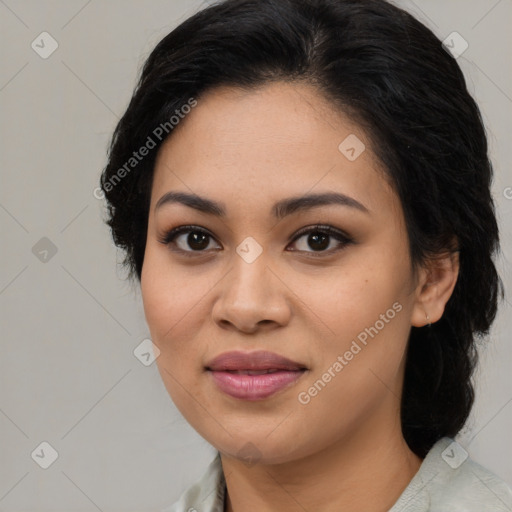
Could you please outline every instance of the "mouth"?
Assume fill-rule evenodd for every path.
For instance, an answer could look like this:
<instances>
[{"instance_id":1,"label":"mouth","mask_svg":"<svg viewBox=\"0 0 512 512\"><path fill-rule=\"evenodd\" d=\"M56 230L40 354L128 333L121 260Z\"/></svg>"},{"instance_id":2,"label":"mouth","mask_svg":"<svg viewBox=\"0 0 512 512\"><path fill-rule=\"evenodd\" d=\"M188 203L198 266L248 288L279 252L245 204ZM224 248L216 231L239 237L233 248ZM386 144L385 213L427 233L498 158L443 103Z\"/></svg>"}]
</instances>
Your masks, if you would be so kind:
<instances>
[{"instance_id":1,"label":"mouth","mask_svg":"<svg viewBox=\"0 0 512 512\"><path fill-rule=\"evenodd\" d=\"M285 370L273 368L274 369L258 370L224 370L225 372L234 374L249 375L261 375L265 374L276 373L282 371L288 371L286 370ZM292 370L287 370L290 371Z\"/></svg>"},{"instance_id":2,"label":"mouth","mask_svg":"<svg viewBox=\"0 0 512 512\"><path fill-rule=\"evenodd\" d=\"M304 365L274 353L262 351L249 353L243 352L230 352L222 354L210 362L205 368L220 391L234 398L252 401L265 399L284 389L289 387L296 383L308 369Z\"/></svg>"},{"instance_id":3,"label":"mouth","mask_svg":"<svg viewBox=\"0 0 512 512\"><path fill-rule=\"evenodd\" d=\"M209 371L215 383L220 390L231 397L246 400L252 401L265 399L286 388L294 384L307 370L276 370L266 370L256 371L252 370L232 371Z\"/></svg>"}]
</instances>

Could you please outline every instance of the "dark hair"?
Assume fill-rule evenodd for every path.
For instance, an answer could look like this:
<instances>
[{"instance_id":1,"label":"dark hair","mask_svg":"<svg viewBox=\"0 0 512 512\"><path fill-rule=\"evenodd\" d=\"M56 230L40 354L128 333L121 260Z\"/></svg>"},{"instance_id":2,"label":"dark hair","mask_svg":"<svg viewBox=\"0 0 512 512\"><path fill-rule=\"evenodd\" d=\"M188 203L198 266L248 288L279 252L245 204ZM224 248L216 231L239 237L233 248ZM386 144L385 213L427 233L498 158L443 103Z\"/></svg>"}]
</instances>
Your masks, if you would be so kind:
<instances>
[{"instance_id":1,"label":"dark hair","mask_svg":"<svg viewBox=\"0 0 512 512\"><path fill-rule=\"evenodd\" d=\"M227 85L250 89L274 81L302 81L310 84L366 131L375 154L384 165L385 173L400 198L406 221L411 260L415 269L443 251L459 251L460 273L442 318L430 327L410 328L401 414L403 436L411 449L422 459L437 440L444 436L454 437L467 421L475 397L471 378L477 362L476 337L487 334L496 314L499 293L503 298L503 285L493 262L493 253L499 250L498 228L490 190L492 175L485 132L479 109L468 92L462 72L456 62L433 33L411 15L383 0L225 0L196 13L161 40L147 59L130 104L115 130L109 150L109 158L100 182L108 204L108 220L115 243L126 251L125 261L131 276L140 279L146 240L151 185L156 154L165 137L155 137L155 127L169 126L169 119L179 113L183 106L215 87ZM136 150L151 141L155 146L146 157L126 165Z\"/></svg>"}]
</instances>

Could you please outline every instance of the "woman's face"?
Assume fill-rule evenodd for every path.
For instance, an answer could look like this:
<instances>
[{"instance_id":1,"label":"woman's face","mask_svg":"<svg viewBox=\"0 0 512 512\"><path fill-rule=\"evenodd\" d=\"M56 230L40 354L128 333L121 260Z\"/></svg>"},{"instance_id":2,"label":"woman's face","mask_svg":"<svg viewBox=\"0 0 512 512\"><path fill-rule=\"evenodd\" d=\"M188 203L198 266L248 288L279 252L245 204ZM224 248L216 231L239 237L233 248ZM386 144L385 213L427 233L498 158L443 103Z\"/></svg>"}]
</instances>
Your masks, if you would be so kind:
<instances>
[{"instance_id":1,"label":"woman's face","mask_svg":"<svg viewBox=\"0 0 512 512\"><path fill-rule=\"evenodd\" d=\"M337 112L311 86L276 83L249 92L231 88L218 88L202 97L161 148L156 162L141 283L145 313L154 344L160 349L157 365L168 392L185 418L206 440L225 454L275 463L296 460L357 436L381 436L400 428L398 419L405 350L412 319L424 314L416 303L418 284L413 280L403 214L399 199L382 176L364 131ZM268 351L298 364L281 366L273 358L254 359L255 351ZM234 350L248 357L245 361L228 357L227 366L211 363L217 356ZM199 196L187 205L169 192ZM311 197L338 193L336 202ZM192 226L173 237L168 233L179 226Z\"/></svg>"}]
</instances>

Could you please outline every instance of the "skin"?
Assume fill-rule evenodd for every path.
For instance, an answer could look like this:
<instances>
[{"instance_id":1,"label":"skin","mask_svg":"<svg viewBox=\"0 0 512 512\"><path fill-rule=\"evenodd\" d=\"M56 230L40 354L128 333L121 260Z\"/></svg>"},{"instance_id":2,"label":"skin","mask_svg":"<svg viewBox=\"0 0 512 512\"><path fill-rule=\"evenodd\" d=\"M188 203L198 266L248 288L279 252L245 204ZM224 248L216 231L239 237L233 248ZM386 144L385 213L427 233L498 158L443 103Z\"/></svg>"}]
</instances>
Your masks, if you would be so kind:
<instances>
[{"instance_id":1,"label":"skin","mask_svg":"<svg viewBox=\"0 0 512 512\"><path fill-rule=\"evenodd\" d=\"M400 427L400 403L407 341L411 326L420 327L439 319L453 290L459 269L456 256L446 254L413 274L401 202L384 177L366 134L344 114L336 111L311 85L278 82L248 91L224 87L207 92L160 149L155 168L141 285L145 313L152 339L161 352L156 361L164 383L177 408L196 431L220 451L228 492L225 511L386 511L395 503L423 462L407 446ZM228 350L269 350L301 363L309 369L296 383L264 400L246 401L230 397L217 388L204 366L214 357ZM299 402L298 394L309 389L351 346L352 341L398 301L402 308L307 405ZM348 195L366 206L368 213L342 205L327 205L295 213L278 221L270 212L275 202L292 196L333 191ZM222 219L174 202L155 209L157 201L170 190L192 193L223 203L227 215ZM294 241L297 230L318 224L330 225L349 235L355 242L344 245L331 236L321 250L307 234ZM212 234L199 252L189 245L185 233L168 246L159 241L170 229L183 225L194 225ZM337 147L349 134L355 134L367 148L352 162ZM248 237L253 237L264 250L254 262L248 264L235 250ZM242 457L247 451L254 456L252 464Z\"/></svg>"}]
</instances>

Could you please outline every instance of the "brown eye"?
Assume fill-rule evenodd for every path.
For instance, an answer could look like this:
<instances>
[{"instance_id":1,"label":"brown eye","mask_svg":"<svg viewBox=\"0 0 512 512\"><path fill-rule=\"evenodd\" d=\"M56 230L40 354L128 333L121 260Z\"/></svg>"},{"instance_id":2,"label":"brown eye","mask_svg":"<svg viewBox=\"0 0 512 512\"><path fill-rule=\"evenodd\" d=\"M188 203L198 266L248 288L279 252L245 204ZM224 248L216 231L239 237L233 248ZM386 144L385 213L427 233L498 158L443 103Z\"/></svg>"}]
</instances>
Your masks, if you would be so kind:
<instances>
[{"instance_id":1,"label":"brown eye","mask_svg":"<svg viewBox=\"0 0 512 512\"><path fill-rule=\"evenodd\" d=\"M172 249L186 253L191 253L195 252L200 253L208 249L211 240L214 240L212 235L205 231L194 226L181 226L170 231L162 239L158 240L165 245L172 245L176 247L176 249Z\"/></svg>"},{"instance_id":2,"label":"brown eye","mask_svg":"<svg viewBox=\"0 0 512 512\"><path fill-rule=\"evenodd\" d=\"M307 242L310 247L315 250L319 250L321 251L326 249L329 245L330 235L325 234L317 232L319 233L311 233L308 235Z\"/></svg>"},{"instance_id":3,"label":"brown eye","mask_svg":"<svg viewBox=\"0 0 512 512\"><path fill-rule=\"evenodd\" d=\"M195 250L202 250L206 248L209 244L209 239L208 241L209 236L205 233L195 231L197 232L189 232L189 233L186 239L186 243L190 247Z\"/></svg>"},{"instance_id":4,"label":"brown eye","mask_svg":"<svg viewBox=\"0 0 512 512\"><path fill-rule=\"evenodd\" d=\"M295 237L293 243L299 247L292 250L309 253L325 253L330 254L338 250L342 249L347 245L353 242L351 238L331 226L313 226L315 227L306 228L300 231Z\"/></svg>"}]
</instances>

